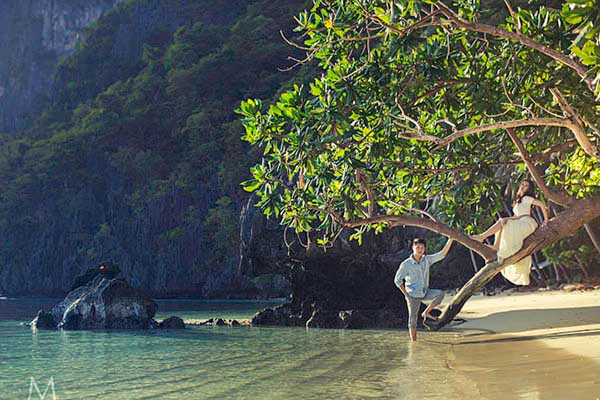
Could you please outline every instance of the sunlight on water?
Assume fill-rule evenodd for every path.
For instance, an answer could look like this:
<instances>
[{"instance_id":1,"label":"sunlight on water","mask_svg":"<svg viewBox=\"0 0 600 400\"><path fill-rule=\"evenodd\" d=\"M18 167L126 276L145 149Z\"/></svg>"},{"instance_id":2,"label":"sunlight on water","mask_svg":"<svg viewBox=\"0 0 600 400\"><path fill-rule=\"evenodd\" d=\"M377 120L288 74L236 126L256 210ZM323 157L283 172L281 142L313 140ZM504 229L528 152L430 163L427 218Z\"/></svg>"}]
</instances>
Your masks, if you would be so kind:
<instances>
[{"instance_id":1,"label":"sunlight on water","mask_svg":"<svg viewBox=\"0 0 600 400\"><path fill-rule=\"evenodd\" d=\"M467 344L457 345L458 332L419 333L419 343L409 344L405 331L385 330L339 330L267 327L218 327L196 326L170 331L32 331L29 327L19 326L19 321L28 321L38 308L47 306L50 301L31 300L2 301L0 307L0 400L28 399L32 378L42 394L53 381L56 399L299 399L539 399L562 399L566 393L590 395L600 384L597 377L598 364L592 361L573 357L556 349L550 349L534 341ZM196 301L178 302L161 302L162 316L174 314L199 319L213 316L247 318L267 304L246 302L209 303ZM564 368L575 371L580 380L568 385L551 377L560 376ZM34 390L32 399L41 398ZM49 391L44 398L53 399Z\"/></svg>"},{"instance_id":2,"label":"sunlight on water","mask_svg":"<svg viewBox=\"0 0 600 400\"><path fill-rule=\"evenodd\" d=\"M406 340L406 332L389 330L349 331L294 328L220 327L189 327L182 331L42 331L32 332L30 328L19 326L15 320L0 321L0 399L27 399L31 378L35 379L42 392L52 377L57 399L148 399L215 398L282 399L303 397L309 399L338 398L404 398L416 388L402 383L402 371L428 360L421 357L440 357L432 348L448 348L444 343L412 348ZM188 309L181 313L166 311L164 315L177 314L197 318L219 315L227 317L249 317L262 305L254 304L254 308L227 310L227 304L214 305L220 312L205 310L194 312ZM417 359L414 352L423 349Z\"/></svg>"}]
</instances>

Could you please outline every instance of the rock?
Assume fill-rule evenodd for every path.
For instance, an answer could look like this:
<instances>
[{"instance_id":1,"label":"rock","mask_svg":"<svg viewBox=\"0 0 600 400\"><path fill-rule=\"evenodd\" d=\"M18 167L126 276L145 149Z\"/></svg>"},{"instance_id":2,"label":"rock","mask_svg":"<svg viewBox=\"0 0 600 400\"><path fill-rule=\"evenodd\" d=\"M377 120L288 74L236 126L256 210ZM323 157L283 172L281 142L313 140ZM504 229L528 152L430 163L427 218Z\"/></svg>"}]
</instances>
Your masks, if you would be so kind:
<instances>
[{"instance_id":1,"label":"rock","mask_svg":"<svg viewBox=\"0 0 600 400\"><path fill-rule=\"evenodd\" d=\"M175 316L171 316L163 320L158 324L158 328L163 329L183 329L185 328L185 324L183 320L179 317Z\"/></svg>"},{"instance_id":2,"label":"rock","mask_svg":"<svg viewBox=\"0 0 600 400\"><path fill-rule=\"evenodd\" d=\"M292 310L290 302L271 308L266 308L256 313L251 320L251 325L261 325L292 326L303 326L308 318L304 318L300 315L296 315Z\"/></svg>"},{"instance_id":3,"label":"rock","mask_svg":"<svg viewBox=\"0 0 600 400\"><path fill-rule=\"evenodd\" d=\"M225 326L227 325L225 321L221 318L219 318L215 321L213 322L213 326Z\"/></svg>"},{"instance_id":4,"label":"rock","mask_svg":"<svg viewBox=\"0 0 600 400\"><path fill-rule=\"evenodd\" d=\"M254 289L264 297L268 298L285 297L289 295L290 291L290 283L288 279L281 274L263 274L251 279L251 282Z\"/></svg>"},{"instance_id":5,"label":"rock","mask_svg":"<svg viewBox=\"0 0 600 400\"><path fill-rule=\"evenodd\" d=\"M231 320L230 324L232 327L235 326L241 326L241 325L237 320L233 319L234 320Z\"/></svg>"},{"instance_id":6,"label":"rock","mask_svg":"<svg viewBox=\"0 0 600 400\"><path fill-rule=\"evenodd\" d=\"M566 284L561 286L562 290L570 292L578 290L585 290L585 285L578 283L576 284Z\"/></svg>"},{"instance_id":7,"label":"rock","mask_svg":"<svg viewBox=\"0 0 600 400\"><path fill-rule=\"evenodd\" d=\"M346 311L341 311L339 314L340 318L343 322L344 327L348 329L359 329L371 327L373 323L372 316L371 314L362 310L348 310Z\"/></svg>"},{"instance_id":8,"label":"rock","mask_svg":"<svg viewBox=\"0 0 600 400\"><path fill-rule=\"evenodd\" d=\"M120 272L120 268L115 265L107 263L102 263L98 267L89 269L83 274L77 276L70 290L72 291L81 286L87 285L90 282L97 276L100 275L107 279L112 279L116 277Z\"/></svg>"},{"instance_id":9,"label":"rock","mask_svg":"<svg viewBox=\"0 0 600 400\"><path fill-rule=\"evenodd\" d=\"M342 328L344 324L342 319L340 317L340 312L333 310L325 310L315 309L312 315L306 322L306 328Z\"/></svg>"},{"instance_id":10,"label":"rock","mask_svg":"<svg viewBox=\"0 0 600 400\"><path fill-rule=\"evenodd\" d=\"M42 329L56 329L57 325L54 317L52 313L41 310L39 310L36 317L31 321L30 326L35 328Z\"/></svg>"},{"instance_id":11,"label":"rock","mask_svg":"<svg viewBox=\"0 0 600 400\"><path fill-rule=\"evenodd\" d=\"M349 239L350 232L342 232L334 246L324 251L317 247L306 250L296 243L289 248L281 245L282 229L261 220L251 206L253 200L249 200L248 206L242 214L242 237L240 274L251 275L274 273L286 274L290 284L291 294L287 303L259 311L252 317L252 325L303 326L349 329L376 328L407 329L407 310L403 296L393 282L394 276L400 263L410 255L410 242L416 236L429 237L426 231L410 227L389 229L378 235L365 233L362 245ZM470 252L462 246L454 245L449 255L441 262L433 266L431 272L431 286L440 289L459 287L470 279L473 274ZM480 267L484 262L477 258Z\"/></svg>"},{"instance_id":12,"label":"rock","mask_svg":"<svg viewBox=\"0 0 600 400\"><path fill-rule=\"evenodd\" d=\"M150 327L158 305L140 290L133 288L125 281L118 278L106 279L100 273L87 284L79 287L69 293L64 300L52 308L51 313L57 323L57 328L68 329L145 329Z\"/></svg>"}]
</instances>

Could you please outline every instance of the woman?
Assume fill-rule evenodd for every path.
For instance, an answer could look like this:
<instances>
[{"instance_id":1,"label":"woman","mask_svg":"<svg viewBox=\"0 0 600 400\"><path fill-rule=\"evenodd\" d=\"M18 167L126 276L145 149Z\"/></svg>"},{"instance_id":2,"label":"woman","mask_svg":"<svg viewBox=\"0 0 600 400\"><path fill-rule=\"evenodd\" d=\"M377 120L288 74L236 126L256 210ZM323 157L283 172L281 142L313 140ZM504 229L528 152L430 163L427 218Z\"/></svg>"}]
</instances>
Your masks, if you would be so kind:
<instances>
[{"instance_id":1,"label":"woman","mask_svg":"<svg viewBox=\"0 0 600 400\"><path fill-rule=\"evenodd\" d=\"M514 216L506 218L501 218L487 230L481 234L473 236L470 238L482 242L494 233L495 239L493 247L497 252L498 258L505 259L521 249L524 239L534 232L538 226L536 221L531 214L531 207L534 206L541 208L544 218L543 226L548 220L548 211L546 205L541 201L535 198L533 183L529 180L525 180L521 182L518 190L516 199L513 203L513 210ZM532 258L530 255L515 263L506 267L501 271L503 276L516 285L527 285L531 282L529 276Z\"/></svg>"}]
</instances>

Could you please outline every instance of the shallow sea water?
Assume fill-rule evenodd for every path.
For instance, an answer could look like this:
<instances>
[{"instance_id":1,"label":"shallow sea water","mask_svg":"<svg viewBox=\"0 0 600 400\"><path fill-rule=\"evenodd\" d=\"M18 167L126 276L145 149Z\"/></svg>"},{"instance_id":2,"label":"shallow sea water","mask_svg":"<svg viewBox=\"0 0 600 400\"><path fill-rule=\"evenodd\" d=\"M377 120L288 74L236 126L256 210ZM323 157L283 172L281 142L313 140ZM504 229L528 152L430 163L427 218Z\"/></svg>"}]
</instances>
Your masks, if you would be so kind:
<instances>
[{"instance_id":1,"label":"shallow sea water","mask_svg":"<svg viewBox=\"0 0 600 400\"><path fill-rule=\"evenodd\" d=\"M406 331L380 330L365 330L361 331L270 327L217 327L191 326L184 330L162 331L36 331L18 324L30 320L37 309L53 302L47 299L0 300L0 400L27 399L32 386L34 399L47 389L46 398L51 398L52 382L57 399L278 399L371 398L375 399L408 398L414 387L401 381L402 371L416 363L440 364L439 359L427 361L427 357L438 357L432 347L441 351L449 346L444 343L429 343L417 357L414 353L417 349L406 341ZM159 318L173 314L188 318L207 318L217 316L229 318L247 318L268 304L253 302L168 301L160 301Z\"/></svg>"},{"instance_id":2,"label":"shallow sea water","mask_svg":"<svg viewBox=\"0 0 600 400\"><path fill-rule=\"evenodd\" d=\"M536 341L486 340L486 334L451 330L443 332L419 332L419 341L415 344L408 342L406 330L342 330L266 327L223 327L189 326L185 330L107 331L36 331L18 324L30 321L38 308L50 308L55 299L12 299L0 301L0 400L35 399L266 399L563 399L600 399L600 365L592 360L577 358L557 349L550 349ZM269 304L262 302L170 300L159 302L160 310L158 318L174 315L197 319L219 316L226 318L248 318Z\"/></svg>"}]
</instances>

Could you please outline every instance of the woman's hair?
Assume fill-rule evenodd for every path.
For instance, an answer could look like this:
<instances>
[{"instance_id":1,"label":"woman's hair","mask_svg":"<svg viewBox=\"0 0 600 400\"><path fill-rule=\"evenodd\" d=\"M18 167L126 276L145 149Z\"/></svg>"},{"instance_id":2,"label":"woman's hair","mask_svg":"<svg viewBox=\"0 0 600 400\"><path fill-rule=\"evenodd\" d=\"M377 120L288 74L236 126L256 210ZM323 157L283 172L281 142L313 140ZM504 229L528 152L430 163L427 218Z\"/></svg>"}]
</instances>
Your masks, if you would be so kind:
<instances>
[{"instance_id":1,"label":"woman's hair","mask_svg":"<svg viewBox=\"0 0 600 400\"><path fill-rule=\"evenodd\" d=\"M521 202L523 197L528 196L535 198L534 184L531 180L527 179L524 179L521 183L525 182L529 182L529 186L525 193L524 193L517 197L513 203L513 207Z\"/></svg>"}]
</instances>

